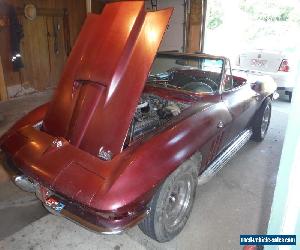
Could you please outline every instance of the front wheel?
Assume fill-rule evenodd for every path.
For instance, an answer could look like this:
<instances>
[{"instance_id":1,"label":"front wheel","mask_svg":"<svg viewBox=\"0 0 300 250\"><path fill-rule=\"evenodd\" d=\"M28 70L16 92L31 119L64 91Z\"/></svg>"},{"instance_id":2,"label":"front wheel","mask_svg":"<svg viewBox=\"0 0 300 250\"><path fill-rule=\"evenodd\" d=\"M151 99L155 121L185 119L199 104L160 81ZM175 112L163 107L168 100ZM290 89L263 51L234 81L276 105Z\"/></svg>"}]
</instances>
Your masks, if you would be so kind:
<instances>
[{"instance_id":1,"label":"front wheel","mask_svg":"<svg viewBox=\"0 0 300 250\"><path fill-rule=\"evenodd\" d=\"M189 217L193 205L197 184L197 169L196 165L192 160L188 160L175 170L164 182L154 196L150 204L150 214L139 224L139 228L147 235L158 242L168 242L181 232Z\"/></svg>"},{"instance_id":2,"label":"front wheel","mask_svg":"<svg viewBox=\"0 0 300 250\"><path fill-rule=\"evenodd\" d=\"M267 98L263 103L259 110L257 112L254 118L253 127L253 134L252 138L254 141L261 142L265 137L267 133L269 126L271 117L271 113L272 109L271 102L270 98Z\"/></svg>"}]
</instances>

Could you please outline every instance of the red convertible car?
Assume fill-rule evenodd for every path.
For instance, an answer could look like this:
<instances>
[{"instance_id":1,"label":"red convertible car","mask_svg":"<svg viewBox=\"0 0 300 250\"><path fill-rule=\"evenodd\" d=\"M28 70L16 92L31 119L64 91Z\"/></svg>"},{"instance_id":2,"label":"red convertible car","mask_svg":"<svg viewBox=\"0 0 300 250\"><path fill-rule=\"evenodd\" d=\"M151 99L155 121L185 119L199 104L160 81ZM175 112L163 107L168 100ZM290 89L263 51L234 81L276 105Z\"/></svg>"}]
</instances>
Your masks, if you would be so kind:
<instances>
[{"instance_id":1,"label":"red convertible car","mask_svg":"<svg viewBox=\"0 0 300 250\"><path fill-rule=\"evenodd\" d=\"M144 12L144 2L133 1L108 4L100 15L92 14L88 16L66 65L53 98L50 102L35 109L20 120L1 137L0 143L8 167L15 170L14 182L24 190L34 192L51 213L62 215L92 230L104 233L115 234L137 224L145 234L160 242L169 241L183 229L191 211L198 183L204 183L210 178L251 138L262 142L268 129L271 113L271 102L276 87L270 82L249 83L243 78L232 75L229 59L203 54L188 54L176 52L157 52L172 12L170 8L155 12Z\"/></svg>"}]
</instances>

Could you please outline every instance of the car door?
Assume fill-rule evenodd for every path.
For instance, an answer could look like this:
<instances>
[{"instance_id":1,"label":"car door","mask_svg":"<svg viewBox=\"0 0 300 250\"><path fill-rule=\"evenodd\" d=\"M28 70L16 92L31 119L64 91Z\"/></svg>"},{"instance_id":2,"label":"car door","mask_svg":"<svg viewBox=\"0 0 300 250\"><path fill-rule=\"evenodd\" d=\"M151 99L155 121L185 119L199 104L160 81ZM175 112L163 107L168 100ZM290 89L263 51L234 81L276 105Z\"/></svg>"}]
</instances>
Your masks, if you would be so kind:
<instances>
[{"instance_id":1,"label":"car door","mask_svg":"<svg viewBox=\"0 0 300 250\"><path fill-rule=\"evenodd\" d=\"M227 107L232 117L232 121L230 125L225 128L225 135L222 144L223 147L227 146L233 139L247 127L256 110L258 103L258 99L259 97L255 91L251 88L250 84L245 82L238 84L234 84L231 68L229 60L226 60L225 67L225 75L224 75L221 87L222 96L222 100Z\"/></svg>"}]
</instances>

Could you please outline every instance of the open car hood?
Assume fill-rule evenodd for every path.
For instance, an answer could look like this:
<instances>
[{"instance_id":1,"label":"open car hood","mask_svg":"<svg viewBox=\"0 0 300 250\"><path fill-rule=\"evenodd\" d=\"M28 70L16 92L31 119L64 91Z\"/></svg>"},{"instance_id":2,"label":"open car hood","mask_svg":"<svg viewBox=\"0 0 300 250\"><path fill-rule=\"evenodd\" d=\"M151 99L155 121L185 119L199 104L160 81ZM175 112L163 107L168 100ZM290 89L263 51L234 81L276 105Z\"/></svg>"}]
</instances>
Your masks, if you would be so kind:
<instances>
[{"instance_id":1,"label":"open car hood","mask_svg":"<svg viewBox=\"0 0 300 250\"><path fill-rule=\"evenodd\" d=\"M154 12L145 12L144 1L130 1L107 4L101 15L89 14L82 29L66 65L54 96L45 117L42 130L52 136L65 138L70 144L96 156L99 154L99 149L109 153L113 156L121 152L132 119L149 71L172 13L172 8Z\"/></svg>"}]
</instances>

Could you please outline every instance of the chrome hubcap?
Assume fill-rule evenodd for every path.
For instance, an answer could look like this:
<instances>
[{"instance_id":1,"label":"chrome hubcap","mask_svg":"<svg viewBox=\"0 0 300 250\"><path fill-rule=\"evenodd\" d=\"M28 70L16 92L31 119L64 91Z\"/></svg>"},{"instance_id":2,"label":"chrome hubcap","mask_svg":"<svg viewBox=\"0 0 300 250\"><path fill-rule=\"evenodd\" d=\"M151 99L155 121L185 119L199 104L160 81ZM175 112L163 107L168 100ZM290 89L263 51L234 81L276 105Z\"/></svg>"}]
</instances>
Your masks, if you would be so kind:
<instances>
[{"instance_id":1,"label":"chrome hubcap","mask_svg":"<svg viewBox=\"0 0 300 250\"><path fill-rule=\"evenodd\" d=\"M186 215L188 211L191 200L192 184L192 179L188 176L182 176L175 184L173 187L171 187L170 191L166 200L167 203L164 215L164 224L166 228L168 231L172 231L177 225L181 223L186 216Z\"/></svg>"},{"instance_id":2,"label":"chrome hubcap","mask_svg":"<svg viewBox=\"0 0 300 250\"><path fill-rule=\"evenodd\" d=\"M262 136L264 136L266 134L269 124L270 121L271 109L269 105L265 108L265 110L262 118L261 131Z\"/></svg>"}]
</instances>

